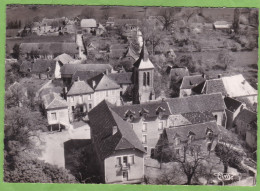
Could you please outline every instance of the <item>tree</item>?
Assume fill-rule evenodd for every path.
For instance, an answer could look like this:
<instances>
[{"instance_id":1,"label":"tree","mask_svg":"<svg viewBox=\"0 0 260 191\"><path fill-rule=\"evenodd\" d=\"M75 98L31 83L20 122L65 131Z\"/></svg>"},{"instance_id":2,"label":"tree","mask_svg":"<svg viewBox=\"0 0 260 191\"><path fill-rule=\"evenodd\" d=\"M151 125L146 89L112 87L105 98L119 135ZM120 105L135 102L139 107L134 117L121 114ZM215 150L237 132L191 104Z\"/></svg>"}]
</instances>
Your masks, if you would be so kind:
<instances>
[{"instance_id":1,"label":"tree","mask_svg":"<svg viewBox=\"0 0 260 191\"><path fill-rule=\"evenodd\" d=\"M157 17L159 21L163 24L163 30L169 30L172 25L173 24L175 20L174 17L176 13L180 11L180 8L176 8L172 7L170 8L162 8L159 14L160 16Z\"/></svg>"},{"instance_id":2,"label":"tree","mask_svg":"<svg viewBox=\"0 0 260 191\"><path fill-rule=\"evenodd\" d=\"M230 52L225 51L221 51L218 56L218 58L217 58L219 63L222 65L224 70L226 70L228 66L229 67L234 62L234 58L228 53Z\"/></svg>"},{"instance_id":3,"label":"tree","mask_svg":"<svg viewBox=\"0 0 260 191\"><path fill-rule=\"evenodd\" d=\"M15 44L13 48L13 55L12 53L13 58L18 59L19 59L20 51L20 46L17 44Z\"/></svg>"},{"instance_id":4,"label":"tree","mask_svg":"<svg viewBox=\"0 0 260 191\"><path fill-rule=\"evenodd\" d=\"M239 8L236 8L234 11L233 27L235 33L238 34L239 32L239 26L240 16L240 12Z\"/></svg>"},{"instance_id":5,"label":"tree","mask_svg":"<svg viewBox=\"0 0 260 191\"><path fill-rule=\"evenodd\" d=\"M84 8L81 13L81 16L88 19L90 18L94 18L93 17L95 14L95 9L93 7L89 6L85 8Z\"/></svg>"}]
</instances>

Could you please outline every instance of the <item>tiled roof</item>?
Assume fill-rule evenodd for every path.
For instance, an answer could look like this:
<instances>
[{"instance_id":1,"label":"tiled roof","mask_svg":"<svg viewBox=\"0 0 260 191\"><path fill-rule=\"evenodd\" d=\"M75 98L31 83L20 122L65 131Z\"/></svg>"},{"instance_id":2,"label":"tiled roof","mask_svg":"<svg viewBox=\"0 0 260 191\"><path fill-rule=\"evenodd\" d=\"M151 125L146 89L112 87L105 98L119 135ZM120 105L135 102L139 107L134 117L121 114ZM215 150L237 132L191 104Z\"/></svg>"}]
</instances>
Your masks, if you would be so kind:
<instances>
[{"instance_id":1,"label":"tiled roof","mask_svg":"<svg viewBox=\"0 0 260 191\"><path fill-rule=\"evenodd\" d=\"M64 53L60 55L55 58L54 59L54 60L59 61L63 64L68 64L73 61L75 60L69 55L65 53Z\"/></svg>"},{"instance_id":2,"label":"tiled roof","mask_svg":"<svg viewBox=\"0 0 260 191\"><path fill-rule=\"evenodd\" d=\"M107 76L111 79L119 84L132 84L132 72L124 72L122 73L109 73Z\"/></svg>"},{"instance_id":3,"label":"tiled roof","mask_svg":"<svg viewBox=\"0 0 260 191\"><path fill-rule=\"evenodd\" d=\"M95 91L100 90L104 90L119 89L120 87L116 82L111 79L106 75L103 73L100 74L94 77L89 79L88 82L88 83Z\"/></svg>"},{"instance_id":4,"label":"tiled roof","mask_svg":"<svg viewBox=\"0 0 260 191\"><path fill-rule=\"evenodd\" d=\"M136 149L142 152L145 152L144 148L134 132L130 124L122 119L113 111L109 107L110 104L104 100L89 112L89 117L91 130L93 134L93 137L95 141L96 147L98 151L97 153L101 159L104 159L113 153L114 151L128 149ZM117 127L117 131L113 136L113 127Z\"/></svg>"},{"instance_id":5,"label":"tiled roof","mask_svg":"<svg viewBox=\"0 0 260 191\"><path fill-rule=\"evenodd\" d=\"M38 74L42 73L46 73L53 74L55 71L56 65L56 61L54 60L47 60L37 59L32 65L32 67L31 72L34 73Z\"/></svg>"},{"instance_id":6,"label":"tiled roof","mask_svg":"<svg viewBox=\"0 0 260 191\"><path fill-rule=\"evenodd\" d=\"M205 91L206 89L206 94L217 93L222 93L222 95L226 95L227 93L225 87L221 78L219 79L215 79L207 80L206 82Z\"/></svg>"},{"instance_id":7,"label":"tiled roof","mask_svg":"<svg viewBox=\"0 0 260 191\"><path fill-rule=\"evenodd\" d=\"M163 110L162 114L168 116L170 115L170 111L167 103L166 102L158 101L152 101L154 102L149 102L140 104L130 105L119 106L115 107L111 107L122 119L126 119L127 115L130 111L135 119L141 118L141 116L140 114L142 110L147 112L147 118L156 117L158 116L158 109L162 109Z\"/></svg>"},{"instance_id":8,"label":"tiled roof","mask_svg":"<svg viewBox=\"0 0 260 191\"><path fill-rule=\"evenodd\" d=\"M92 93L95 91L84 81L74 81L74 82L71 87L67 94L68 96L75 95L79 95Z\"/></svg>"},{"instance_id":9,"label":"tiled roof","mask_svg":"<svg viewBox=\"0 0 260 191\"><path fill-rule=\"evenodd\" d=\"M218 94L212 94L196 95L187 97L177 98L170 98L165 100L169 105L171 113L174 114L180 114L194 112L203 112L207 111L209 112L218 111L222 111L226 108L225 107L224 101L221 94L217 93Z\"/></svg>"},{"instance_id":10,"label":"tiled roof","mask_svg":"<svg viewBox=\"0 0 260 191\"><path fill-rule=\"evenodd\" d=\"M44 102L45 109L51 109L66 108L68 107L67 102L57 94L55 93L49 93L51 94L44 95L42 99L43 99L43 104Z\"/></svg>"},{"instance_id":11,"label":"tiled roof","mask_svg":"<svg viewBox=\"0 0 260 191\"><path fill-rule=\"evenodd\" d=\"M108 64L66 64L68 65L64 65L61 69L61 74L64 75L72 75L77 71L86 71L101 72L105 72L106 70L110 71L112 70L112 66Z\"/></svg>"},{"instance_id":12,"label":"tiled roof","mask_svg":"<svg viewBox=\"0 0 260 191\"><path fill-rule=\"evenodd\" d=\"M189 76L189 70L186 68L171 68L170 72L170 76L171 80L175 81L173 82L178 82L184 78L182 77Z\"/></svg>"},{"instance_id":13,"label":"tiled roof","mask_svg":"<svg viewBox=\"0 0 260 191\"><path fill-rule=\"evenodd\" d=\"M235 99L229 97L225 97L224 100L226 107L229 111L233 112L237 110L241 105L242 103L239 101Z\"/></svg>"},{"instance_id":14,"label":"tiled roof","mask_svg":"<svg viewBox=\"0 0 260 191\"><path fill-rule=\"evenodd\" d=\"M206 81L205 77L204 79L202 75L196 75L194 76L184 76L182 82L180 89L190 89L196 86L205 81Z\"/></svg>"},{"instance_id":15,"label":"tiled roof","mask_svg":"<svg viewBox=\"0 0 260 191\"><path fill-rule=\"evenodd\" d=\"M76 54L78 54L78 47L76 43L64 42L53 42L51 43L47 42L43 42L41 43L21 43L20 48L21 53L24 54L30 53L32 51L36 51L40 53L38 54L45 55L49 54L56 55L57 55L65 53L70 55L73 56Z\"/></svg>"},{"instance_id":16,"label":"tiled roof","mask_svg":"<svg viewBox=\"0 0 260 191\"><path fill-rule=\"evenodd\" d=\"M195 140L202 139L206 138L206 132L207 128L208 128L213 131L213 134L216 135L223 133L224 133L228 130L226 130L222 127L217 125L216 122L205 122L207 123L194 124L181 126L179 127L167 128L165 129L168 141L170 142L168 143L173 143L175 137L176 137L177 134L179 138L183 141L187 141L188 139L188 135L191 131L192 134L194 134L194 138Z\"/></svg>"},{"instance_id":17,"label":"tiled roof","mask_svg":"<svg viewBox=\"0 0 260 191\"><path fill-rule=\"evenodd\" d=\"M216 120L212 113L207 111L203 112L195 112L185 113L181 115L186 118L190 123L191 121L191 124L205 123L206 122L214 121Z\"/></svg>"},{"instance_id":18,"label":"tiled roof","mask_svg":"<svg viewBox=\"0 0 260 191\"><path fill-rule=\"evenodd\" d=\"M80 26L83 28L93 28L97 27L97 24L95 19L82 19L80 23Z\"/></svg>"},{"instance_id":19,"label":"tiled roof","mask_svg":"<svg viewBox=\"0 0 260 191\"><path fill-rule=\"evenodd\" d=\"M77 71L73 74L72 78L72 82L73 82L79 79L79 80L84 81L90 80L89 79L94 77L95 76L99 75L99 74L103 72L89 71Z\"/></svg>"},{"instance_id":20,"label":"tiled roof","mask_svg":"<svg viewBox=\"0 0 260 191\"><path fill-rule=\"evenodd\" d=\"M251 111L247 109L243 109L237 116L235 119L235 123L239 120L245 122L243 123L249 124L254 121L257 121L257 113Z\"/></svg>"}]
</instances>

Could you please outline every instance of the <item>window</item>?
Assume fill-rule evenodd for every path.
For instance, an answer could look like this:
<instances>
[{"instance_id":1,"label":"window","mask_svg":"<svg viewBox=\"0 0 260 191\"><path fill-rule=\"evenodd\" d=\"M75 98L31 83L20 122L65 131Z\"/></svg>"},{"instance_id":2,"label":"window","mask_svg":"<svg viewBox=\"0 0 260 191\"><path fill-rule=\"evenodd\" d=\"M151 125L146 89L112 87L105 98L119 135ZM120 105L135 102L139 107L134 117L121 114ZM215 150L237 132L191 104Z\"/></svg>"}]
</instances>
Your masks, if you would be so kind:
<instances>
[{"instance_id":1,"label":"window","mask_svg":"<svg viewBox=\"0 0 260 191\"><path fill-rule=\"evenodd\" d=\"M151 148L151 152L150 157L153 158L155 153L155 149L153 148Z\"/></svg>"},{"instance_id":2,"label":"window","mask_svg":"<svg viewBox=\"0 0 260 191\"><path fill-rule=\"evenodd\" d=\"M134 164L134 155L130 155L132 156L129 156L129 164Z\"/></svg>"},{"instance_id":3,"label":"window","mask_svg":"<svg viewBox=\"0 0 260 191\"><path fill-rule=\"evenodd\" d=\"M72 95L70 98L70 102L74 102L74 97Z\"/></svg>"},{"instance_id":4,"label":"window","mask_svg":"<svg viewBox=\"0 0 260 191\"><path fill-rule=\"evenodd\" d=\"M144 71L143 76L143 86L146 86L146 73Z\"/></svg>"},{"instance_id":5,"label":"window","mask_svg":"<svg viewBox=\"0 0 260 191\"><path fill-rule=\"evenodd\" d=\"M57 118L56 113L51 113L51 119L53 120L57 120Z\"/></svg>"},{"instance_id":6,"label":"window","mask_svg":"<svg viewBox=\"0 0 260 191\"><path fill-rule=\"evenodd\" d=\"M75 110L75 107L73 105L71 108L72 112L76 111Z\"/></svg>"},{"instance_id":7,"label":"window","mask_svg":"<svg viewBox=\"0 0 260 191\"><path fill-rule=\"evenodd\" d=\"M161 121L160 120L158 130L163 130L163 122Z\"/></svg>"},{"instance_id":8,"label":"window","mask_svg":"<svg viewBox=\"0 0 260 191\"><path fill-rule=\"evenodd\" d=\"M80 112L84 112L84 108L82 104L80 107Z\"/></svg>"},{"instance_id":9,"label":"window","mask_svg":"<svg viewBox=\"0 0 260 191\"><path fill-rule=\"evenodd\" d=\"M125 166L128 162L128 157L127 156L123 156L123 164L125 164Z\"/></svg>"},{"instance_id":10,"label":"window","mask_svg":"<svg viewBox=\"0 0 260 191\"><path fill-rule=\"evenodd\" d=\"M147 72L147 86L151 85L150 84L150 74L151 73Z\"/></svg>"},{"instance_id":11,"label":"window","mask_svg":"<svg viewBox=\"0 0 260 191\"><path fill-rule=\"evenodd\" d=\"M142 135L142 143L145 144L147 143L147 135Z\"/></svg>"},{"instance_id":12,"label":"window","mask_svg":"<svg viewBox=\"0 0 260 191\"><path fill-rule=\"evenodd\" d=\"M121 164L121 157L116 157L116 166L120 166Z\"/></svg>"},{"instance_id":13,"label":"window","mask_svg":"<svg viewBox=\"0 0 260 191\"><path fill-rule=\"evenodd\" d=\"M93 109L92 108L92 104L89 104L89 110Z\"/></svg>"},{"instance_id":14,"label":"window","mask_svg":"<svg viewBox=\"0 0 260 191\"><path fill-rule=\"evenodd\" d=\"M144 147L144 148L147 153L147 146Z\"/></svg>"},{"instance_id":15,"label":"window","mask_svg":"<svg viewBox=\"0 0 260 191\"><path fill-rule=\"evenodd\" d=\"M88 95L88 100L91 100L92 98L91 94Z\"/></svg>"},{"instance_id":16,"label":"window","mask_svg":"<svg viewBox=\"0 0 260 191\"><path fill-rule=\"evenodd\" d=\"M142 130L144 132L148 131L147 130L147 123L143 123Z\"/></svg>"}]
</instances>

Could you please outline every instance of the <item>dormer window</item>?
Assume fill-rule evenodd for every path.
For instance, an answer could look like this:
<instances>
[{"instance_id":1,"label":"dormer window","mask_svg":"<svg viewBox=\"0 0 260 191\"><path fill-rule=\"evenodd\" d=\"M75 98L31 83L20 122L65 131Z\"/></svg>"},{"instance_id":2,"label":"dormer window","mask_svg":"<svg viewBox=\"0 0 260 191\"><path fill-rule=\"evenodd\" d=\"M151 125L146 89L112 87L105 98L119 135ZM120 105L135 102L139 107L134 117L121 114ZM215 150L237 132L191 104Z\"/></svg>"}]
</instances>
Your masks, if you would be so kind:
<instances>
[{"instance_id":1,"label":"dormer window","mask_svg":"<svg viewBox=\"0 0 260 191\"><path fill-rule=\"evenodd\" d=\"M127 110L124 116L126 118L130 118L128 119L133 120L135 114L136 113L130 110Z\"/></svg>"},{"instance_id":2,"label":"dormer window","mask_svg":"<svg viewBox=\"0 0 260 191\"><path fill-rule=\"evenodd\" d=\"M143 110L139 111L139 115L142 117L146 118L149 113L149 111L143 108L141 109Z\"/></svg>"},{"instance_id":3,"label":"dormer window","mask_svg":"<svg viewBox=\"0 0 260 191\"><path fill-rule=\"evenodd\" d=\"M156 110L156 115L160 116L159 117L160 119L165 111L165 109L160 106L160 108L159 106Z\"/></svg>"}]
</instances>

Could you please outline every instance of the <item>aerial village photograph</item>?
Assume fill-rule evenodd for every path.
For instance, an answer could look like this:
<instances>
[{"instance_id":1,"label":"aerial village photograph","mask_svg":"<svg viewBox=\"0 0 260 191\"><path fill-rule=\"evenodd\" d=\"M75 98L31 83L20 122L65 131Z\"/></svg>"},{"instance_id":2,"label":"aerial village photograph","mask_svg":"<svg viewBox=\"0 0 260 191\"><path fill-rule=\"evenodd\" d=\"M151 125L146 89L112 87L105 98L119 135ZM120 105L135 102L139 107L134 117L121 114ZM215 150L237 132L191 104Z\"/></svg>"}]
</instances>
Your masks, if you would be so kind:
<instances>
[{"instance_id":1,"label":"aerial village photograph","mask_svg":"<svg viewBox=\"0 0 260 191\"><path fill-rule=\"evenodd\" d=\"M89 184L125 184L251 186L256 184L257 119L258 31L258 9L252 8L149 7L48 5L13 5L6 5L5 109L4 130L4 182L21 183L66 183Z\"/></svg>"}]
</instances>

